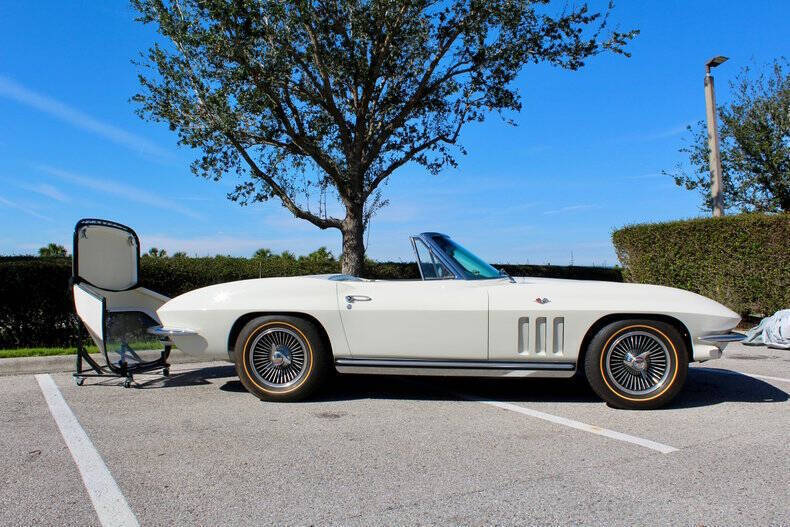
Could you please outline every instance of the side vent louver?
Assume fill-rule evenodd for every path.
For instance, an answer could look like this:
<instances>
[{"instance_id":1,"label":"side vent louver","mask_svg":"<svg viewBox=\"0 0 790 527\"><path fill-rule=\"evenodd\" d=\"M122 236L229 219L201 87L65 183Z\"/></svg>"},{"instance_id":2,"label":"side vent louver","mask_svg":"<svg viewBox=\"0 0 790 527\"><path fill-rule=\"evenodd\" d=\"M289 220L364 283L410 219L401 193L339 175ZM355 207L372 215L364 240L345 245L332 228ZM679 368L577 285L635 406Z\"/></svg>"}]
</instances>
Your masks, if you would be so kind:
<instances>
[{"instance_id":1,"label":"side vent louver","mask_svg":"<svg viewBox=\"0 0 790 527\"><path fill-rule=\"evenodd\" d=\"M517 350L519 354L531 356L562 356L564 352L564 317L556 317L552 319L545 317L538 317L534 319L533 329L531 334L530 317L519 317L518 322L518 337Z\"/></svg>"},{"instance_id":2,"label":"side vent louver","mask_svg":"<svg viewBox=\"0 0 790 527\"><path fill-rule=\"evenodd\" d=\"M518 322L518 352L522 354L528 354L530 350L529 333L529 317L521 317Z\"/></svg>"},{"instance_id":3,"label":"side vent louver","mask_svg":"<svg viewBox=\"0 0 790 527\"><path fill-rule=\"evenodd\" d=\"M546 351L546 344L547 330L546 317L538 317L536 320L536 334L535 353L538 355L545 355Z\"/></svg>"},{"instance_id":4,"label":"side vent louver","mask_svg":"<svg viewBox=\"0 0 790 527\"><path fill-rule=\"evenodd\" d=\"M554 355L562 355L564 351L564 317L557 317L553 319L553 336L552 351Z\"/></svg>"}]
</instances>

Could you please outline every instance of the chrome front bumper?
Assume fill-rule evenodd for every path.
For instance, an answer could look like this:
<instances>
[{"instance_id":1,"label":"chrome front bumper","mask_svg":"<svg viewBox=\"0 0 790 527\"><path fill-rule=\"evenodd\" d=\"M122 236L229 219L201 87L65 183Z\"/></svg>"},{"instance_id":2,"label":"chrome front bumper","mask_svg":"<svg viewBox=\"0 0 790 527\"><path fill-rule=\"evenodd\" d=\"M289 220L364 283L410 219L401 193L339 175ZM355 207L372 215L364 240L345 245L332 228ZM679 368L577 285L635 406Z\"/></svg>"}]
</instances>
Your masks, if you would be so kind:
<instances>
[{"instance_id":1,"label":"chrome front bumper","mask_svg":"<svg viewBox=\"0 0 790 527\"><path fill-rule=\"evenodd\" d=\"M699 362L721 358L724 349L729 343L741 341L745 339L745 335L737 332L727 332L700 336L696 338L692 348L692 352L693 360Z\"/></svg>"}]
</instances>

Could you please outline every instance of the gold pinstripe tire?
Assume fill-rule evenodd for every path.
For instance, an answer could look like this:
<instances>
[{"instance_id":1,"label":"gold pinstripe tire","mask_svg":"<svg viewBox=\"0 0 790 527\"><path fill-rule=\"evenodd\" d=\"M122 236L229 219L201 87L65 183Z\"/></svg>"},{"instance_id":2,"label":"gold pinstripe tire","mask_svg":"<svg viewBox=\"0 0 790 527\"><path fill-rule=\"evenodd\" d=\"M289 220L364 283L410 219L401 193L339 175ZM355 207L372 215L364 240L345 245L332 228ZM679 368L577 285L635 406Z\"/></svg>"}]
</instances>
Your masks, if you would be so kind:
<instances>
[{"instance_id":1,"label":"gold pinstripe tire","mask_svg":"<svg viewBox=\"0 0 790 527\"><path fill-rule=\"evenodd\" d=\"M234 353L237 373L244 387L262 400L275 401L298 401L309 397L322 383L331 367L329 355L317 330L312 323L297 317L281 315L259 316L245 325L236 341Z\"/></svg>"},{"instance_id":2,"label":"gold pinstripe tire","mask_svg":"<svg viewBox=\"0 0 790 527\"><path fill-rule=\"evenodd\" d=\"M584 366L585 375L592 389L611 406L624 409L653 409L666 405L677 395L684 385L688 368L688 355L685 342L676 328L664 322L644 319L634 319L614 322L604 327L594 336L587 349Z\"/></svg>"}]
</instances>

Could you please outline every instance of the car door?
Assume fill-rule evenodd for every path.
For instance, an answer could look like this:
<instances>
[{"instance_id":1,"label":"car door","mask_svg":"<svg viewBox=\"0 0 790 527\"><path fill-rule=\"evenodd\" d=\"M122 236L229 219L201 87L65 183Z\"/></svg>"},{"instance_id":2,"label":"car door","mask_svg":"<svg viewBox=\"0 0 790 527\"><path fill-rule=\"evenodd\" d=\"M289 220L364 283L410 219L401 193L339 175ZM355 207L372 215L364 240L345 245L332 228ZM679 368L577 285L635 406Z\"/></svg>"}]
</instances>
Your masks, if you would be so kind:
<instances>
[{"instance_id":1,"label":"car door","mask_svg":"<svg viewBox=\"0 0 790 527\"><path fill-rule=\"evenodd\" d=\"M486 283L452 279L431 280L375 281L351 281L338 283L338 302L343 326L352 356L362 358L458 360L483 360L487 359L488 333L488 297Z\"/></svg>"}]
</instances>

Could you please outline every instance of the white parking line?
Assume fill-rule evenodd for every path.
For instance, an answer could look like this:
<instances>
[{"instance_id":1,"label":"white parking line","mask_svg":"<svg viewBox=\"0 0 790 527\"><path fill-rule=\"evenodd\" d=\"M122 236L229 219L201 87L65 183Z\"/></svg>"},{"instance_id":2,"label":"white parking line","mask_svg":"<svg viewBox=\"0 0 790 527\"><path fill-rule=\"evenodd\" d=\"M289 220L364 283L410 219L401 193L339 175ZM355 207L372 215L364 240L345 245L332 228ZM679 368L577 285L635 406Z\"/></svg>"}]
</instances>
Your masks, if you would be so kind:
<instances>
[{"instance_id":1,"label":"white parking line","mask_svg":"<svg viewBox=\"0 0 790 527\"><path fill-rule=\"evenodd\" d=\"M479 402L485 404L562 425L594 434L634 444L666 454L677 451L677 448L642 438L622 433L562 417L542 412L514 404L495 400L490 400L464 394L456 393L456 395L467 400Z\"/></svg>"},{"instance_id":2,"label":"white parking line","mask_svg":"<svg viewBox=\"0 0 790 527\"><path fill-rule=\"evenodd\" d=\"M785 382L790 383L790 379L756 374L742 372L740 371L708 368L704 368L700 367L695 369L716 373L731 375L742 375L759 379L771 380L781 382Z\"/></svg>"},{"instance_id":3,"label":"white parking line","mask_svg":"<svg viewBox=\"0 0 790 527\"><path fill-rule=\"evenodd\" d=\"M100 522L104 526L139 526L138 522L116 482L88 436L67 404L51 376L47 374L40 374L35 376L49 407L50 411L79 470Z\"/></svg>"}]
</instances>

